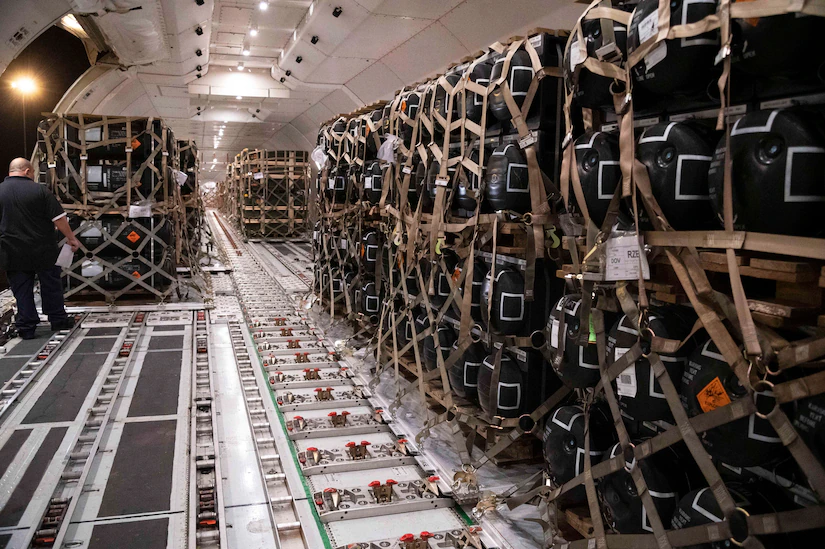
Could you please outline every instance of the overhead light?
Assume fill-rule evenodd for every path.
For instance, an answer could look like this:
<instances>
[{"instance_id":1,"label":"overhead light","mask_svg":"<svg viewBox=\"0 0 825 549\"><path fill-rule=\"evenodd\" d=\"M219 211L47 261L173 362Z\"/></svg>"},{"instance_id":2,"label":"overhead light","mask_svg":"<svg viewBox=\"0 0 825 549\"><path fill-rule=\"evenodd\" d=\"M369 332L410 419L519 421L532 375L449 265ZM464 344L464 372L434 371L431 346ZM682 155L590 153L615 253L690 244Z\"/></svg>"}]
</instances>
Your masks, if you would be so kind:
<instances>
[{"instance_id":1,"label":"overhead light","mask_svg":"<svg viewBox=\"0 0 825 549\"><path fill-rule=\"evenodd\" d=\"M261 11L265 11L267 10L269 6L269 2L265 0L259 3L259 8Z\"/></svg>"},{"instance_id":2,"label":"overhead light","mask_svg":"<svg viewBox=\"0 0 825 549\"><path fill-rule=\"evenodd\" d=\"M251 52L250 51L250 47L248 44L244 44L242 48L242 54L245 56L249 56Z\"/></svg>"},{"instance_id":3,"label":"overhead light","mask_svg":"<svg viewBox=\"0 0 825 549\"><path fill-rule=\"evenodd\" d=\"M61 24L66 28L74 31L86 33L83 27L79 23L73 14L68 14L61 19Z\"/></svg>"},{"instance_id":4,"label":"overhead light","mask_svg":"<svg viewBox=\"0 0 825 549\"><path fill-rule=\"evenodd\" d=\"M34 92L36 88L36 85L33 79L29 77L24 77L12 82L12 88L17 90L24 95Z\"/></svg>"},{"instance_id":5,"label":"overhead light","mask_svg":"<svg viewBox=\"0 0 825 549\"><path fill-rule=\"evenodd\" d=\"M243 70L244 68L244 63L241 61L239 61L237 67L238 70Z\"/></svg>"},{"instance_id":6,"label":"overhead light","mask_svg":"<svg viewBox=\"0 0 825 549\"><path fill-rule=\"evenodd\" d=\"M242 100L243 98L243 97L239 95L237 96L236 97L237 100Z\"/></svg>"},{"instance_id":7,"label":"overhead light","mask_svg":"<svg viewBox=\"0 0 825 549\"><path fill-rule=\"evenodd\" d=\"M223 136L224 132L223 130L219 130L219 135L222 136Z\"/></svg>"},{"instance_id":8,"label":"overhead light","mask_svg":"<svg viewBox=\"0 0 825 549\"><path fill-rule=\"evenodd\" d=\"M312 16L314 9L314 2L310 4L309 9L309 16Z\"/></svg>"},{"instance_id":9,"label":"overhead light","mask_svg":"<svg viewBox=\"0 0 825 549\"><path fill-rule=\"evenodd\" d=\"M228 123L228 120L224 120L224 124Z\"/></svg>"},{"instance_id":10,"label":"overhead light","mask_svg":"<svg viewBox=\"0 0 825 549\"><path fill-rule=\"evenodd\" d=\"M297 30L296 28L293 32L293 40L296 41L297 41Z\"/></svg>"},{"instance_id":11,"label":"overhead light","mask_svg":"<svg viewBox=\"0 0 825 549\"><path fill-rule=\"evenodd\" d=\"M250 36L254 37L258 35L258 29L257 25L251 27L249 32Z\"/></svg>"}]
</instances>

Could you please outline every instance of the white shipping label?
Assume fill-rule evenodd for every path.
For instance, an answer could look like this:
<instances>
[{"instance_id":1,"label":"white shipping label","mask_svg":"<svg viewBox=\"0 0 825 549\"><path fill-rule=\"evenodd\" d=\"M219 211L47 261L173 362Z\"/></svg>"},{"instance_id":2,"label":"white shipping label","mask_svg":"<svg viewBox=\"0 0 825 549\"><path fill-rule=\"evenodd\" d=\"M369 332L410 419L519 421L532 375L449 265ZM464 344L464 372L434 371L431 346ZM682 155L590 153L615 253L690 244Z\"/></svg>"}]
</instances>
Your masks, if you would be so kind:
<instances>
[{"instance_id":1,"label":"white shipping label","mask_svg":"<svg viewBox=\"0 0 825 549\"><path fill-rule=\"evenodd\" d=\"M129 218L147 218L152 216L152 203L147 203L145 204L137 204L129 206Z\"/></svg>"},{"instance_id":2,"label":"white shipping label","mask_svg":"<svg viewBox=\"0 0 825 549\"><path fill-rule=\"evenodd\" d=\"M646 70L650 71L653 67L666 58L667 54L667 46L665 41L661 42L652 50L644 57L645 65Z\"/></svg>"},{"instance_id":3,"label":"white shipping label","mask_svg":"<svg viewBox=\"0 0 825 549\"><path fill-rule=\"evenodd\" d=\"M620 396L635 398L637 391L637 383L634 364L626 369L616 378L617 386L617 391Z\"/></svg>"},{"instance_id":4,"label":"white shipping label","mask_svg":"<svg viewBox=\"0 0 825 549\"><path fill-rule=\"evenodd\" d=\"M402 168L402 172L405 174L411 174L412 172L412 167L408 166L406 166Z\"/></svg>"},{"instance_id":5,"label":"white shipping label","mask_svg":"<svg viewBox=\"0 0 825 549\"><path fill-rule=\"evenodd\" d=\"M330 189L334 189L335 183L334 178L329 178L328 181L328 188Z\"/></svg>"},{"instance_id":6,"label":"white shipping label","mask_svg":"<svg viewBox=\"0 0 825 549\"><path fill-rule=\"evenodd\" d=\"M373 187L373 178L374 177L370 176L369 177L365 177L364 182L364 188L367 189L372 189Z\"/></svg>"},{"instance_id":7,"label":"white shipping label","mask_svg":"<svg viewBox=\"0 0 825 549\"><path fill-rule=\"evenodd\" d=\"M623 236L608 239L606 253L606 281L631 280L638 280L640 269L645 280L650 278L649 266L647 260L646 255L640 245L640 238L635 236Z\"/></svg>"},{"instance_id":8,"label":"white shipping label","mask_svg":"<svg viewBox=\"0 0 825 549\"><path fill-rule=\"evenodd\" d=\"M586 57L586 51L584 54L579 48L579 41L576 41L571 44L570 51L570 70L574 71L577 66L585 61Z\"/></svg>"},{"instance_id":9,"label":"white shipping label","mask_svg":"<svg viewBox=\"0 0 825 549\"><path fill-rule=\"evenodd\" d=\"M264 175L262 172L258 172L253 174L253 179L255 180L259 180L263 179Z\"/></svg>"},{"instance_id":10,"label":"white shipping label","mask_svg":"<svg viewBox=\"0 0 825 549\"><path fill-rule=\"evenodd\" d=\"M645 42L649 38L658 33L658 10L656 10L641 21L638 26L638 31L640 44Z\"/></svg>"}]
</instances>

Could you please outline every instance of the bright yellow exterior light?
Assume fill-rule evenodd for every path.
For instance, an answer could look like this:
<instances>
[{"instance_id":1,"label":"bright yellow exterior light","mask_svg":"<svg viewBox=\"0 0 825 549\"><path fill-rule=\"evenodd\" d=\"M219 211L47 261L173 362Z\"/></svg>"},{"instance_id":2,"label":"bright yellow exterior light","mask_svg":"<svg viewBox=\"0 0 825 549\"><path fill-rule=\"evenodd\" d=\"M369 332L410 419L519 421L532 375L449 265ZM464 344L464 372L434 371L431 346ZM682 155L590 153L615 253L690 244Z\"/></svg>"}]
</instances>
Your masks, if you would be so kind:
<instances>
[{"instance_id":1,"label":"bright yellow exterior light","mask_svg":"<svg viewBox=\"0 0 825 549\"><path fill-rule=\"evenodd\" d=\"M21 93L26 95L33 93L36 89L36 85L33 79L26 77L22 77L12 82L12 88L16 89Z\"/></svg>"}]
</instances>

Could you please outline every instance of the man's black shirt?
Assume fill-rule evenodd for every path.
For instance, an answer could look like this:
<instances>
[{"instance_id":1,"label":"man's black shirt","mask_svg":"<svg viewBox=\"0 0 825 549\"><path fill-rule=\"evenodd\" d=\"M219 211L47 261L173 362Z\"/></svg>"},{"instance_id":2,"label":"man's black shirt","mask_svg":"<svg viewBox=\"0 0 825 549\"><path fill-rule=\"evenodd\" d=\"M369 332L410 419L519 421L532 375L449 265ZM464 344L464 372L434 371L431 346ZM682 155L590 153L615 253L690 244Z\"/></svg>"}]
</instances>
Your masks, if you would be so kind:
<instances>
[{"instance_id":1,"label":"man's black shirt","mask_svg":"<svg viewBox=\"0 0 825 549\"><path fill-rule=\"evenodd\" d=\"M65 215L63 208L51 192L43 186L27 178L14 176L6 178L0 185L0 268L9 271L38 271L54 266L59 253L55 232L54 221Z\"/></svg>"}]
</instances>

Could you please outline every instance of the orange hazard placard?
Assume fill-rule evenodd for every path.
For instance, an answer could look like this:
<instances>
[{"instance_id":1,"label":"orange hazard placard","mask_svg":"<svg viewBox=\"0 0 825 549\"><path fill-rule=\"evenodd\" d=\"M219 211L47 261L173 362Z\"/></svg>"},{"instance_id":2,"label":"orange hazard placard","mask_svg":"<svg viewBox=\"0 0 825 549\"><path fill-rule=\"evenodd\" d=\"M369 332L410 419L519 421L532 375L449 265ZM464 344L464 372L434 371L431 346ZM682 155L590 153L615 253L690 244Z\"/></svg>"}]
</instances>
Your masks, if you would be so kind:
<instances>
[{"instance_id":1,"label":"orange hazard placard","mask_svg":"<svg viewBox=\"0 0 825 549\"><path fill-rule=\"evenodd\" d=\"M141 142L137 138L133 138L131 144L132 148L135 149L139 148L141 146Z\"/></svg>"},{"instance_id":2,"label":"orange hazard placard","mask_svg":"<svg viewBox=\"0 0 825 549\"><path fill-rule=\"evenodd\" d=\"M140 277L141 279L141 274L136 270L137 271L133 271L132 276L139 279Z\"/></svg>"},{"instance_id":3,"label":"orange hazard placard","mask_svg":"<svg viewBox=\"0 0 825 549\"><path fill-rule=\"evenodd\" d=\"M139 240L140 240L141 236L137 233L135 231L131 231L126 237L130 242L135 243Z\"/></svg>"},{"instance_id":4,"label":"orange hazard placard","mask_svg":"<svg viewBox=\"0 0 825 549\"><path fill-rule=\"evenodd\" d=\"M716 409L730 404L731 400L718 376L717 376L698 393L696 398L701 408L704 412L709 412Z\"/></svg>"}]
</instances>

